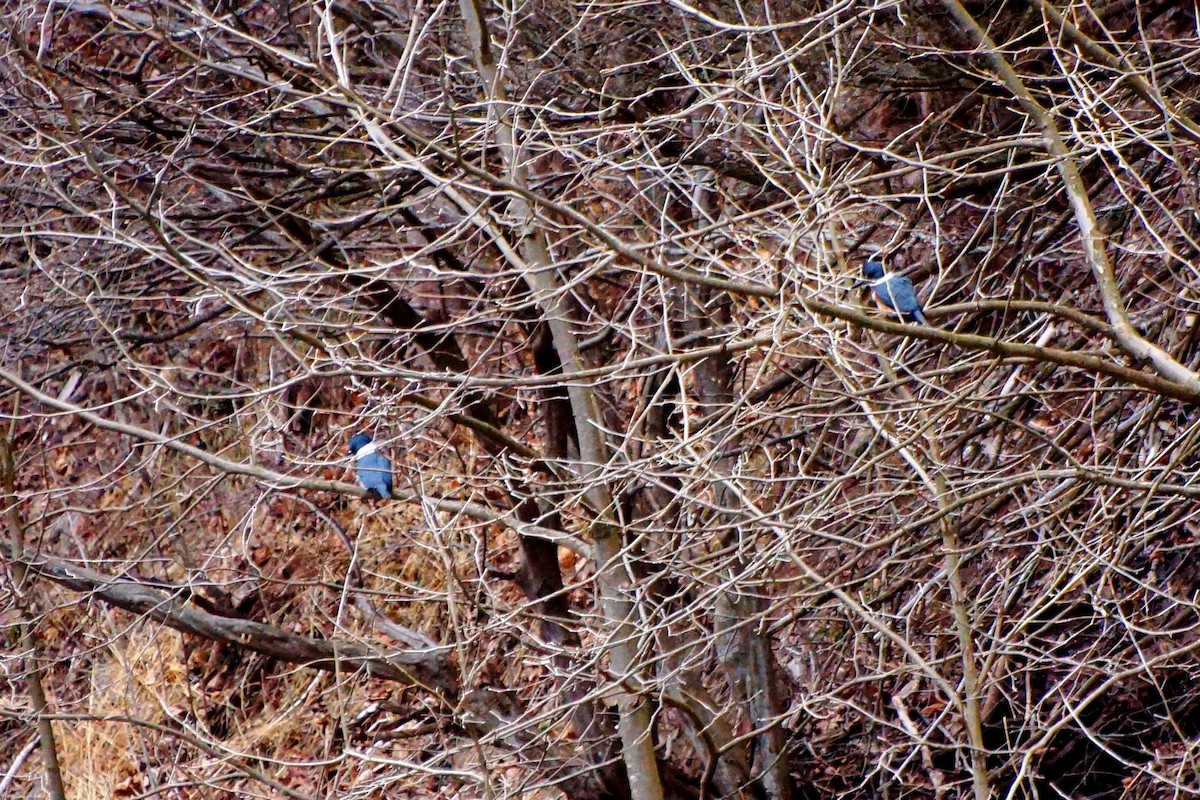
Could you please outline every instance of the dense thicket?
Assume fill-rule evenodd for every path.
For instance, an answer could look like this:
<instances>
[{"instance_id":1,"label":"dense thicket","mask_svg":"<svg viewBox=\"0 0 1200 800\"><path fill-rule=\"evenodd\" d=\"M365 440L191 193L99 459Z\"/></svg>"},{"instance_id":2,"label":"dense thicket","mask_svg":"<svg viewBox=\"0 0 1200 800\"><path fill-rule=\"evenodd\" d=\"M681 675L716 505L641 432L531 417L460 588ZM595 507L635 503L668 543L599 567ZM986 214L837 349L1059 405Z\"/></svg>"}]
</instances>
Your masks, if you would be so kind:
<instances>
[{"instance_id":1,"label":"dense thicket","mask_svg":"<svg viewBox=\"0 0 1200 800\"><path fill-rule=\"evenodd\" d=\"M841 3L291 2L71 2L8 4L0 63L1 470L7 690L0 725L5 795L131 796L700 798L1172 797L1200 792L1195 541L1200 494L1200 274L1197 270L1200 54L1195 8L1167 0ZM869 253L916 281L933 329L878 313L852 284ZM369 430L396 465L396 497L374 502L355 486L345 442Z\"/></svg>"}]
</instances>

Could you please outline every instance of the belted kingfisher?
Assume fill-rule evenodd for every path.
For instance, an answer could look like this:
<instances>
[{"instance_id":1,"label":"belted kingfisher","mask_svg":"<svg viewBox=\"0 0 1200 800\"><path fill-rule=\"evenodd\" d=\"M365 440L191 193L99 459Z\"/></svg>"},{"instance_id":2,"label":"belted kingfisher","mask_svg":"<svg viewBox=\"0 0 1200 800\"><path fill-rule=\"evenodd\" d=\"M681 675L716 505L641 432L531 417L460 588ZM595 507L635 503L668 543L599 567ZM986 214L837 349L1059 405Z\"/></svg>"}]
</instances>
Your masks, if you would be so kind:
<instances>
[{"instance_id":1,"label":"belted kingfisher","mask_svg":"<svg viewBox=\"0 0 1200 800\"><path fill-rule=\"evenodd\" d=\"M390 498L394 481L391 463L386 457L377 452L377 446L370 435L361 431L349 439L349 448L357 463L357 474L360 485L381 498Z\"/></svg>"},{"instance_id":2,"label":"belted kingfisher","mask_svg":"<svg viewBox=\"0 0 1200 800\"><path fill-rule=\"evenodd\" d=\"M904 276L896 275L885 271L882 261L875 257L868 257L863 266L864 278L857 284L870 286L875 300L880 307L894 312L905 321L915 321L923 325L929 326L911 280Z\"/></svg>"}]
</instances>

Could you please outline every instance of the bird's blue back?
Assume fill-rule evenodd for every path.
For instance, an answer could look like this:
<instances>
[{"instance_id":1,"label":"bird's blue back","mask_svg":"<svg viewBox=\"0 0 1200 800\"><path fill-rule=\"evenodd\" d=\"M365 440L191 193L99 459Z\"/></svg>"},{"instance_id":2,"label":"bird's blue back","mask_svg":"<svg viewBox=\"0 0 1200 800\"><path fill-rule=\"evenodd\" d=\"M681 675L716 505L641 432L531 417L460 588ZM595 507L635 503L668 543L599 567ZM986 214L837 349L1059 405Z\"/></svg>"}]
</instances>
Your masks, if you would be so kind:
<instances>
[{"instance_id":1,"label":"bird's blue back","mask_svg":"<svg viewBox=\"0 0 1200 800\"><path fill-rule=\"evenodd\" d=\"M898 313L902 318L914 320L923 325L928 325L914 287L910 279L904 276L896 275L886 276L881 263L872 259L863 266L865 275L877 300L883 305Z\"/></svg>"},{"instance_id":2,"label":"bird's blue back","mask_svg":"<svg viewBox=\"0 0 1200 800\"><path fill-rule=\"evenodd\" d=\"M363 488L383 498L390 498L393 485L393 475L390 461L377 451L371 436L365 432L360 432L352 436L348 444L356 463L357 476L360 484Z\"/></svg>"},{"instance_id":3,"label":"bird's blue back","mask_svg":"<svg viewBox=\"0 0 1200 800\"><path fill-rule=\"evenodd\" d=\"M357 473L360 484L366 489L375 493L382 498L387 498L391 496L393 485L392 467L389 460L380 453L371 453L357 459Z\"/></svg>"},{"instance_id":4,"label":"bird's blue back","mask_svg":"<svg viewBox=\"0 0 1200 800\"><path fill-rule=\"evenodd\" d=\"M902 276L893 276L878 286L873 287L876 294L883 302L893 309L902 313L920 312L920 305L916 295L914 286L909 278Z\"/></svg>"}]
</instances>

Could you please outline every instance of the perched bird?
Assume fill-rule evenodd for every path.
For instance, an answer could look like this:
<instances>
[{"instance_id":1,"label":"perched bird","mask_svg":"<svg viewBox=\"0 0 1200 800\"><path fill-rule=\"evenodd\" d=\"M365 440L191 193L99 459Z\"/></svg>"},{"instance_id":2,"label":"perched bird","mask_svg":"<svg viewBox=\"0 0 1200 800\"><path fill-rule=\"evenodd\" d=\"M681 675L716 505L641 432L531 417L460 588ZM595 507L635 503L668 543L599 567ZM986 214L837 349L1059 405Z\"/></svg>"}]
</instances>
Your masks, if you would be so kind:
<instances>
[{"instance_id":1,"label":"perched bird","mask_svg":"<svg viewBox=\"0 0 1200 800\"><path fill-rule=\"evenodd\" d=\"M357 463L357 474L360 485L381 498L389 498L392 492L393 482L392 466L389 460L377 451L377 446L370 435L362 431L349 439L349 448Z\"/></svg>"},{"instance_id":2,"label":"perched bird","mask_svg":"<svg viewBox=\"0 0 1200 800\"><path fill-rule=\"evenodd\" d=\"M875 257L868 257L863 266L864 278L858 284L871 287L873 295L880 308L892 311L906 321L914 321L924 325L929 325L910 278L893 274L885 271L882 261Z\"/></svg>"}]
</instances>

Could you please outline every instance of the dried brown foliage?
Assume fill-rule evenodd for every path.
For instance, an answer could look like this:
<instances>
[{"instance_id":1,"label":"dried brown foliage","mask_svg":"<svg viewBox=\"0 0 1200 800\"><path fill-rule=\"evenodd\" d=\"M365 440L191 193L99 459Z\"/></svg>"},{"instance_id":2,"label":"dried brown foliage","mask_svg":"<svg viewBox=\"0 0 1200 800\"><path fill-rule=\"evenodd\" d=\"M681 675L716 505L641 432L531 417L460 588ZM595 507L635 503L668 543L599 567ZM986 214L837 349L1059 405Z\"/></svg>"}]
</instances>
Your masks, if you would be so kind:
<instances>
[{"instance_id":1,"label":"dried brown foliage","mask_svg":"<svg viewBox=\"0 0 1200 800\"><path fill-rule=\"evenodd\" d=\"M1173 2L1047 3L669 3L95 2L9 3L0 60L0 267L4 533L5 710L0 718L0 795L33 797L59 764L68 796L466 797L1174 797L1199 792L1195 543L1199 502L1198 60L1196 10ZM867 252L916 280L936 330L904 325L871 312L851 285ZM354 485L345 440L368 428L396 463L396 498L371 502Z\"/></svg>"}]
</instances>

